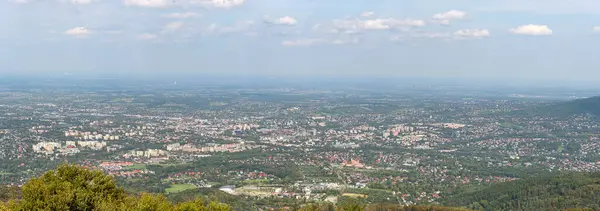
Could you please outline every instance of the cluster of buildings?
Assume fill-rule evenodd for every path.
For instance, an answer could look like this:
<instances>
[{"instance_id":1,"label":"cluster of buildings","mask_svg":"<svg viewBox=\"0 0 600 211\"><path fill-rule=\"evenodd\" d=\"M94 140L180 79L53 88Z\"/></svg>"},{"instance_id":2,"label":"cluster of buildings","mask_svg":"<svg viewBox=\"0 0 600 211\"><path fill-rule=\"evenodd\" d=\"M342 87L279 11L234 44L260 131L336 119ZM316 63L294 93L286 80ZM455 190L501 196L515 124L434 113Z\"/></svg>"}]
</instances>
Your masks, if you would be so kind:
<instances>
[{"instance_id":1,"label":"cluster of buildings","mask_svg":"<svg viewBox=\"0 0 600 211\"><path fill-rule=\"evenodd\" d=\"M56 153L65 154L70 154L79 153L81 149L101 150L107 146L107 143L103 141L65 141L64 144L57 142L40 142L32 145L32 148L35 153L49 154L48 155Z\"/></svg>"},{"instance_id":2,"label":"cluster of buildings","mask_svg":"<svg viewBox=\"0 0 600 211\"><path fill-rule=\"evenodd\" d=\"M107 141L109 140L111 141L120 139L120 136L116 135L107 135L99 134L96 132L88 132L70 131L66 131L65 133L65 137L73 137L80 138L84 140L103 140Z\"/></svg>"},{"instance_id":3,"label":"cluster of buildings","mask_svg":"<svg viewBox=\"0 0 600 211\"><path fill-rule=\"evenodd\" d=\"M165 147L167 151L178 151L192 153L197 152L197 153L220 152L238 152L254 148L255 146L243 142L239 143L227 144L216 145L210 146L198 147L193 144L186 144L182 145L178 143L169 144Z\"/></svg>"},{"instance_id":4,"label":"cluster of buildings","mask_svg":"<svg viewBox=\"0 0 600 211\"><path fill-rule=\"evenodd\" d=\"M151 158L154 157L162 157L168 154L167 153L167 152L161 149L149 149L145 150L133 150L123 155L124 158L139 157Z\"/></svg>"}]
</instances>

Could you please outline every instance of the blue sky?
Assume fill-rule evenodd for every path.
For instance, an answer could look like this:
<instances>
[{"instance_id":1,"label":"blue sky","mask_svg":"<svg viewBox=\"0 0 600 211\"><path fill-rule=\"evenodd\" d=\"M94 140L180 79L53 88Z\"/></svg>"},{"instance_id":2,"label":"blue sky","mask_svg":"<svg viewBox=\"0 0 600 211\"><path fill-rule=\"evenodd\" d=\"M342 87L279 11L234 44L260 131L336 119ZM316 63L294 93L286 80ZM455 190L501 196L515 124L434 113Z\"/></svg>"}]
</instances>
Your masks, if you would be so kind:
<instances>
[{"instance_id":1,"label":"blue sky","mask_svg":"<svg viewBox=\"0 0 600 211\"><path fill-rule=\"evenodd\" d=\"M354 76L498 78L533 80L537 78L600 81L600 1L594 0L380 0L1 0L0 5L0 74L42 74L161 75L238 74L296 76Z\"/></svg>"}]
</instances>

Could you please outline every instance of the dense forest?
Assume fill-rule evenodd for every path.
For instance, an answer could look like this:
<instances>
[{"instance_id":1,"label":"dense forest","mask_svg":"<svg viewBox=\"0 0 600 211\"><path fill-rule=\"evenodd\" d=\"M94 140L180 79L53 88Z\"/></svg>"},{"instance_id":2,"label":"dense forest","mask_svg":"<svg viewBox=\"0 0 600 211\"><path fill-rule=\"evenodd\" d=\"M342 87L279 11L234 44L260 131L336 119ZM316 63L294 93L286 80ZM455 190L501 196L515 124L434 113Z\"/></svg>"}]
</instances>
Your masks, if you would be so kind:
<instances>
[{"instance_id":1,"label":"dense forest","mask_svg":"<svg viewBox=\"0 0 600 211\"><path fill-rule=\"evenodd\" d=\"M600 210L600 173L561 173L556 175L545 175L533 177L506 183L503 183L479 190L468 191L447 199L445 205L462 206L472 209L479 210L559 210L570 208L586 208L590 210Z\"/></svg>"},{"instance_id":2,"label":"dense forest","mask_svg":"<svg viewBox=\"0 0 600 211\"><path fill-rule=\"evenodd\" d=\"M187 211L268 210L323 211L448 211L475 210L600 210L600 174L568 173L552 176L536 177L498 185L483 189L466 192L450 199L445 203L457 207L431 206L427 205L419 206L403 206L395 204L366 204L355 201L346 201L337 204L325 203L297 203L292 206L280 206L276 203L265 201L244 201L242 197L232 196L221 192L208 189L182 192L178 194L166 196L160 194L140 193L127 193L123 188L118 186L115 180L101 171L87 169L79 166L63 164L56 169L47 172L38 178L33 178L21 187L10 187L4 186L0 188L0 211L7 210L115 210L138 211L162 211L166 210Z\"/></svg>"},{"instance_id":3,"label":"dense forest","mask_svg":"<svg viewBox=\"0 0 600 211\"><path fill-rule=\"evenodd\" d=\"M563 102L550 103L548 104L521 109L522 110L513 111L513 114L517 115L528 116L539 116L562 117L567 117L575 115L590 115L594 117L597 121L600 121L600 96L596 96L594 97L586 98Z\"/></svg>"}]
</instances>

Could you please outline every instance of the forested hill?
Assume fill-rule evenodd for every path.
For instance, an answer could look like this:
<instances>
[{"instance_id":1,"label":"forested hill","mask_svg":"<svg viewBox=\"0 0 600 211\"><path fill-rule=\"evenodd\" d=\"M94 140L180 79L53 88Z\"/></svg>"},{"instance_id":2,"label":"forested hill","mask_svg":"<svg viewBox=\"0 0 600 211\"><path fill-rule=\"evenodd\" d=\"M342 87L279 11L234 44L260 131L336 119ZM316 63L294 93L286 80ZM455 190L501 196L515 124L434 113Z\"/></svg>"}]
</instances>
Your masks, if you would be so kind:
<instances>
[{"instance_id":1,"label":"forested hill","mask_svg":"<svg viewBox=\"0 0 600 211\"><path fill-rule=\"evenodd\" d=\"M556 175L549 175L519 180L500 184L476 191L463 193L451 198L447 199L446 205L455 206L464 206L468 208L478 210L482 209L487 210L563 210L569 208L588 208L592 210L600 210L600 173L563 173Z\"/></svg>"},{"instance_id":2,"label":"forested hill","mask_svg":"<svg viewBox=\"0 0 600 211\"><path fill-rule=\"evenodd\" d=\"M545 106L541 108L537 108L537 112L541 112L550 115L558 116L571 115L575 115L588 114L593 115L600 118L600 96L596 96L594 97L574 100L566 102L555 103L550 105Z\"/></svg>"}]
</instances>

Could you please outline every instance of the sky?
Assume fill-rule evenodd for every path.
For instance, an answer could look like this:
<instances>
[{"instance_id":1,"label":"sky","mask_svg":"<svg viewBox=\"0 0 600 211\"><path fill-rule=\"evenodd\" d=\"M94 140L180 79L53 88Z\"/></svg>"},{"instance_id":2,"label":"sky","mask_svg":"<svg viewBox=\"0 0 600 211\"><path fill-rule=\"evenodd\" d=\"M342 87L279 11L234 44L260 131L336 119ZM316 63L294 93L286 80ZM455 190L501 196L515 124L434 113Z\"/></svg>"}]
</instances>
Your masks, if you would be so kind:
<instances>
[{"instance_id":1,"label":"sky","mask_svg":"<svg viewBox=\"0 0 600 211\"><path fill-rule=\"evenodd\" d=\"M559 80L600 82L600 1L595 0L364 0L0 0L0 74L17 75L75 75L134 76L151 75L261 75L299 77L327 76L332 77L408 77L457 78L516 80Z\"/></svg>"}]
</instances>

